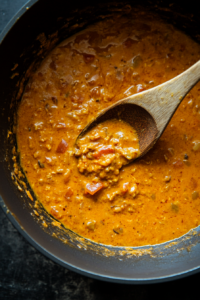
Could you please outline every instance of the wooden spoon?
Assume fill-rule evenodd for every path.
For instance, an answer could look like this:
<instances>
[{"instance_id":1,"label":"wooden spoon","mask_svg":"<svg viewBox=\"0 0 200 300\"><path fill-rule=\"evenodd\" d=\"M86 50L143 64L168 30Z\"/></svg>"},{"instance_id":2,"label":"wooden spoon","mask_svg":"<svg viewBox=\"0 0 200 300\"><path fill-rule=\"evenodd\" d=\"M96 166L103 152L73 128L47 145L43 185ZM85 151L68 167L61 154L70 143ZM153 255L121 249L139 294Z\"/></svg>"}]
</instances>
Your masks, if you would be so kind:
<instances>
[{"instance_id":1,"label":"wooden spoon","mask_svg":"<svg viewBox=\"0 0 200 300\"><path fill-rule=\"evenodd\" d=\"M147 153L150 150L160 137L180 104L186 95L191 89L200 79L200 61L199 61L187 70L176 77L158 86L143 92L130 96L119 101L99 113L97 117L82 130L76 141L84 135L95 126L100 123L109 119L120 119L129 123L137 132L139 140L140 152L140 157Z\"/></svg>"}]
</instances>

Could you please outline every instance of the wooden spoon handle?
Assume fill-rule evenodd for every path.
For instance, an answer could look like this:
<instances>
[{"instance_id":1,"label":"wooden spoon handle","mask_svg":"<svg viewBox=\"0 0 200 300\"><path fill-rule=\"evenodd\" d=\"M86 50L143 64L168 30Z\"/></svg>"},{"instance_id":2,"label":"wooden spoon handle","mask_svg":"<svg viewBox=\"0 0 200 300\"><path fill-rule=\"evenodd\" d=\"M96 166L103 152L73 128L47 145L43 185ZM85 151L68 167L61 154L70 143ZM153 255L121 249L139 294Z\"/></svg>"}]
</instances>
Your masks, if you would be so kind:
<instances>
[{"instance_id":1,"label":"wooden spoon handle","mask_svg":"<svg viewBox=\"0 0 200 300\"><path fill-rule=\"evenodd\" d=\"M200 79L200 61L197 62L197 63L187 70L181 74L169 81L166 85L160 86L161 88L160 93L158 90L158 95L160 99L160 103L162 104L163 103L163 105L158 115L156 110L155 113L156 114L152 114L156 121L158 129L162 133L166 126L169 122L175 111L178 107L184 98L187 94L192 88ZM162 101L163 98L163 102Z\"/></svg>"},{"instance_id":2,"label":"wooden spoon handle","mask_svg":"<svg viewBox=\"0 0 200 300\"><path fill-rule=\"evenodd\" d=\"M147 110L153 117L156 123L159 134L158 138L162 133L166 127L174 113L186 95L192 88L200 79L200 61L199 61L187 70L171 80L156 87L146 91L140 94L129 97L126 102L137 104L141 106Z\"/></svg>"}]
</instances>

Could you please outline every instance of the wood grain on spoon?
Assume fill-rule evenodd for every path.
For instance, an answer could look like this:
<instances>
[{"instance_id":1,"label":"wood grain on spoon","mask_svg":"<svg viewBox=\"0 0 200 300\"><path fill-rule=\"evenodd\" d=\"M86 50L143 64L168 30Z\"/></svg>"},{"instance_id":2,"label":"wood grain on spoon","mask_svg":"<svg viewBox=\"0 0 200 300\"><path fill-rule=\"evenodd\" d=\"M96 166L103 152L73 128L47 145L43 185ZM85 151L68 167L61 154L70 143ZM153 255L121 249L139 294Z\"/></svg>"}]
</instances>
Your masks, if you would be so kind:
<instances>
[{"instance_id":1,"label":"wood grain on spoon","mask_svg":"<svg viewBox=\"0 0 200 300\"><path fill-rule=\"evenodd\" d=\"M139 138L140 152L140 157L147 153L153 146L160 137L183 99L192 88L200 79L200 60L197 63L176 77L158 86L146 91L130 96L119 101L113 105L100 112L97 117L84 128L78 137L76 141L84 135L95 126L100 123L109 119L117 118L128 122L137 132Z\"/></svg>"}]
</instances>

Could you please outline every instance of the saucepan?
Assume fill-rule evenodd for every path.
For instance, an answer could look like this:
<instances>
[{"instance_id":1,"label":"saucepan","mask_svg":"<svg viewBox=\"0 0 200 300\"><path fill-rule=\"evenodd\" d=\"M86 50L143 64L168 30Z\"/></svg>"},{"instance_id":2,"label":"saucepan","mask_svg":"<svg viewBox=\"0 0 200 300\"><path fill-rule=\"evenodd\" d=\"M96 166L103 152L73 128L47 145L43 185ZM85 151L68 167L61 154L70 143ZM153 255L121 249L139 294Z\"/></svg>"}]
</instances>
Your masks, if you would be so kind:
<instances>
[{"instance_id":1,"label":"saucepan","mask_svg":"<svg viewBox=\"0 0 200 300\"><path fill-rule=\"evenodd\" d=\"M54 1L44 0L31 0L20 10L7 26L0 36L0 129L0 204L9 219L22 235L36 248L42 253L59 264L67 268L90 277L108 281L124 283L151 283L170 280L192 274L200 270L200 231L198 227L181 238L160 245L140 247L114 247L93 243L62 227L44 210L36 200L32 191L22 172L19 179L13 171L14 165L19 159L17 154L13 162L13 152L16 147L15 127L16 123L16 110L21 98L22 93L30 74L53 47L66 38L98 20L103 16L108 16L112 13L123 9L128 10L139 5L160 14L163 18L188 34L198 41L200 34L200 22L198 5L196 1L191 2L189 7L181 1L176 1L171 4L167 1L149 3L148 1L129 1L121 3L117 1L112 2L104 1L70 1L58 0Z\"/></svg>"}]
</instances>

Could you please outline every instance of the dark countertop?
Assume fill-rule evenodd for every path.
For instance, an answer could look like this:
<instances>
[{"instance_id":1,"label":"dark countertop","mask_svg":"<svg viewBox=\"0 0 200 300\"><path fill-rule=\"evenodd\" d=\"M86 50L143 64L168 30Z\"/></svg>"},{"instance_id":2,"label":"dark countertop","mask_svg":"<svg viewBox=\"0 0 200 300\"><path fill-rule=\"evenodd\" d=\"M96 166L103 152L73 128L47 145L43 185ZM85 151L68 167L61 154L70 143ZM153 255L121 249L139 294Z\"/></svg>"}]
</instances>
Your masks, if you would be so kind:
<instances>
[{"instance_id":1,"label":"dark countertop","mask_svg":"<svg viewBox=\"0 0 200 300\"><path fill-rule=\"evenodd\" d=\"M131 300L157 299L168 300L191 299L198 296L199 289L198 284L200 281L200 274L193 275L189 277L170 282L150 285L125 285L103 282L85 277L68 270L58 265L45 257L30 245L17 231L12 225L0 208L0 300L10 299L19 300L38 300L49 299L63 300L65 299L70 300L74 299L95 300L105 299L116 300L120 299ZM12 17L27 0L0 0L0 32Z\"/></svg>"}]
</instances>

